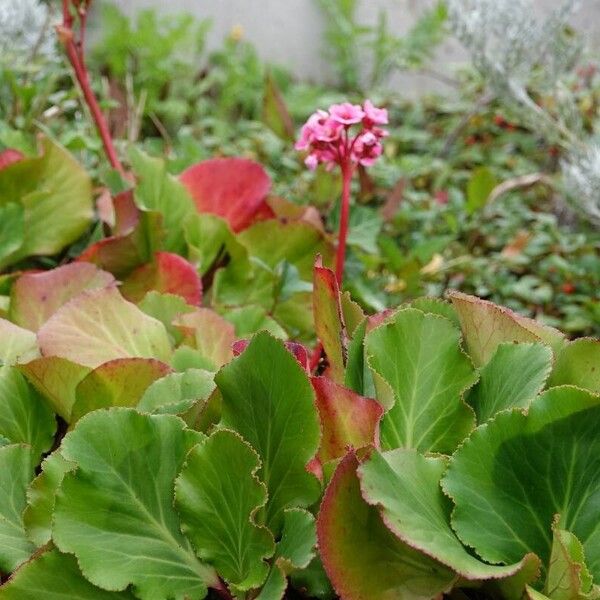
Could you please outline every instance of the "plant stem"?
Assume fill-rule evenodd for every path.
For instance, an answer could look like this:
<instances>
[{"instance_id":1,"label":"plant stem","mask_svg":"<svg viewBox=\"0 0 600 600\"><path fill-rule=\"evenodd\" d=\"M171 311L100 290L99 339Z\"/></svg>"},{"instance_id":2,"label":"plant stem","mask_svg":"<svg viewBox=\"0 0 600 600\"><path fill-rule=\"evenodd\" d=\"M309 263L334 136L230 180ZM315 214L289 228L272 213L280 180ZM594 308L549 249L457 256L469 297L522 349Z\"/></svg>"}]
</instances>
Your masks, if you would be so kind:
<instances>
[{"instance_id":1,"label":"plant stem","mask_svg":"<svg viewBox=\"0 0 600 600\"><path fill-rule=\"evenodd\" d=\"M347 238L349 225L350 197L351 182L353 173L353 167L348 159L341 164L342 176L342 194L340 216L340 220L336 261L336 275L340 289L342 288L346 250Z\"/></svg>"},{"instance_id":2,"label":"plant stem","mask_svg":"<svg viewBox=\"0 0 600 600\"><path fill-rule=\"evenodd\" d=\"M79 16L80 26L79 40L76 41L73 29L73 16L70 9L70 0L63 0L63 23L58 28L59 37L65 48L67 56L73 68L77 80L81 88L85 101L88 106L104 148L107 157L112 167L124 176L125 171L119 159L107 124L98 102L91 88L87 67L84 55L84 45L87 21L87 6L77 6L77 12Z\"/></svg>"}]
</instances>

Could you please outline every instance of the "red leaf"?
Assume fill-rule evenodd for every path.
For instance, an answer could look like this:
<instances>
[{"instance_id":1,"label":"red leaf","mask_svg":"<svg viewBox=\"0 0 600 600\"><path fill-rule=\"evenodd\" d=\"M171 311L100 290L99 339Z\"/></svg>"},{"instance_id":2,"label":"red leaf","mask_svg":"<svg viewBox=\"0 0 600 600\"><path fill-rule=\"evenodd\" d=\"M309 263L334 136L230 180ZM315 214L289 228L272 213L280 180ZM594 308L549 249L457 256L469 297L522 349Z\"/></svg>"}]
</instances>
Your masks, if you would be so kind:
<instances>
[{"instance_id":1,"label":"red leaf","mask_svg":"<svg viewBox=\"0 0 600 600\"><path fill-rule=\"evenodd\" d=\"M312 377L311 381L316 394L316 401L322 426L323 433L318 456L322 463L339 458L345 455L349 448L358 449L371 445L378 446L379 424L384 412L383 406L373 399L364 397L344 387L325 377Z\"/></svg>"},{"instance_id":2,"label":"red leaf","mask_svg":"<svg viewBox=\"0 0 600 600\"><path fill-rule=\"evenodd\" d=\"M155 213L140 211L135 205L132 192L125 192L112 199L112 210L115 224L111 235L89 246L76 260L90 262L122 279L126 277L135 269L144 265L152 259L151 251L161 232L161 216Z\"/></svg>"},{"instance_id":3,"label":"red leaf","mask_svg":"<svg viewBox=\"0 0 600 600\"><path fill-rule=\"evenodd\" d=\"M15 163L20 161L26 157L20 151L13 149L8 149L0 152L0 171L6 168Z\"/></svg>"},{"instance_id":4,"label":"red leaf","mask_svg":"<svg viewBox=\"0 0 600 600\"><path fill-rule=\"evenodd\" d=\"M148 292L153 290L163 293L168 293L181 296L188 304L198 306L202 299L202 283L197 271L192 264L178 255L165 252L156 252L154 262L143 265L135 270L123 283L121 290L124 297L133 302L140 302Z\"/></svg>"},{"instance_id":5,"label":"red leaf","mask_svg":"<svg viewBox=\"0 0 600 600\"><path fill-rule=\"evenodd\" d=\"M265 199L271 189L271 180L261 165L251 160L239 158L218 158L202 162L189 168L180 175L180 180L186 187L194 200L199 212L208 212L225 218L236 233L243 230L256 220L256 217L265 211Z\"/></svg>"}]
</instances>

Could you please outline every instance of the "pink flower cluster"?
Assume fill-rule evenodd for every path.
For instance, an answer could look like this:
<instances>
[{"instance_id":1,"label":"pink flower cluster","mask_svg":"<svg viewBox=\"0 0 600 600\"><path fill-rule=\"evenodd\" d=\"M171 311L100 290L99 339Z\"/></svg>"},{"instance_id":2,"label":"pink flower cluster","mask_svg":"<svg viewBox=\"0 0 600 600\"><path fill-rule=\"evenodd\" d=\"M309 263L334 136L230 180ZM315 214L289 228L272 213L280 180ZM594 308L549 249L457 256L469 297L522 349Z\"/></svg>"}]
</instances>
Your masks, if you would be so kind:
<instances>
[{"instance_id":1,"label":"pink flower cluster","mask_svg":"<svg viewBox=\"0 0 600 600\"><path fill-rule=\"evenodd\" d=\"M387 131L378 126L388 124L388 113L386 109L376 108L370 100L366 100L362 106L349 103L331 105L328 111L319 110L311 116L302 128L300 138L294 147L298 150L309 152L305 162L308 168L315 169L319 163L325 164L328 170L337 164L341 167L358 164L368 167L372 165L383 152L382 139L388 135Z\"/></svg>"}]
</instances>

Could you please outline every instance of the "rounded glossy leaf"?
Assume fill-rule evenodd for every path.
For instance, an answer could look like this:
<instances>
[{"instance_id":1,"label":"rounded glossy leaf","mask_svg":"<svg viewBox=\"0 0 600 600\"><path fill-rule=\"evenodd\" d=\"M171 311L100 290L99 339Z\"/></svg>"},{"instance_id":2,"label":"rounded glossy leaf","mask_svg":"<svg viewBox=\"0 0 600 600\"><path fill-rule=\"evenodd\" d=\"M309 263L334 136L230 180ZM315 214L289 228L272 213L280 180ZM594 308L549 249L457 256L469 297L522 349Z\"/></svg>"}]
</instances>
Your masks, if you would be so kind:
<instances>
[{"instance_id":1,"label":"rounded glossy leaf","mask_svg":"<svg viewBox=\"0 0 600 600\"><path fill-rule=\"evenodd\" d=\"M155 358L167 363L171 354L170 342L165 328L161 322L148 316L134 305L124 299L116 288L112 287L88 292L84 292L57 311L42 327L37 335L42 352L46 356L59 356L85 366L95 368L106 362L120 358Z\"/></svg>"},{"instance_id":2,"label":"rounded glossy leaf","mask_svg":"<svg viewBox=\"0 0 600 600\"><path fill-rule=\"evenodd\" d=\"M411 548L396 537L384 524L376 508L368 505L362 498L359 481L356 472L359 463L353 454L348 454L339 465L328 487L321 506L317 525L319 548L325 569L334 587L342 600L428 600L451 588L456 578L454 572L431 558Z\"/></svg>"},{"instance_id":3,"label":"rounded glossy leaf","mask_svg":"<svg viewBox=\"0 0 600 600\"><path fill-rule=\"evenodd\" d=\"M447 319L413 309L399 311L388 320L368 334L365 342L369 365L387 384L393 393L394 405L384 417L381 426L381 441L383 449L391 449L399 447L414 448L423 451L452 452L474 427L474 414L463 400L463 393L476 382L477 377L470 360L461 349L459 330Z\"/></svg>"},{"instance_id":4,"label":"rounded glossy leaf","mask_svg":"<svg viewBox=\"0 0 600 600\"><path fill-rule=\"evenodd\" d=\"M535 556L529 555L515 564L503 567L486 564L470 554L456 536L450 525L452 503L443 493L440 486L440 480L446 468L447 460L443 458L427 458L412 450L398 449L384 453L374 452L368 460L360 466L358 471L363 495L367 502L378 507L385 523L400 540L436 559L455 571L463 578L473 580L499 579L513 576L529 563L540 563Z\"/></svg>"},{"instance_id":5,"label":"rounded glossy leaf","mask_svg":"<svg viewBox=\"0 0 600 600\"><path fill-rule=\"evenodd\" d=\"M15 282L11 292L11 298L10 315L13 322L22 327L36 331L62 306L83 291L107 287L116 283L114 277L110 274L89 263L81 262L76 262L50 270L38 273L29 273L22 276Z\"/></svg>"},{"instance_id":6,"label":"rounded glossy leaf","mask_svg":"<svg viewBox=\"0 0 600 600\"><path fill-rule=\"evenodd\" d=\"M588 567L595 579L600 581L600 530L598 526L600 487L600 397L584 390L567 386L550 389L531 403L528 413L517 410L501 413L486 425L479 427L452 457L448 471L442 481L443 489L454 499L453 527L463 542L474 548L483 559L496 563L511 563L517 561L527 552L535 552L547 566L552 549L552 526L557 514L560 528L572 532L583 544Z\"/></svg>"},{"instance_id":7,"label":"rounded glossy leaf","mask_svg":"<svg viewBox=\"0 0 600 600\"><path fill-rule=\"evenodd\" d=\"M202 434L185 429L185 424L178 417L143 415L131 409L99 410L84 417L62 443L61 453L65 459L76 464L77 470L66 474L57 495L54 519L53 540L61 551L75 554L84 576L95 585L111 591L123 591L131 584L140 600L203 599L208 585L216 585L216 577L212 569L198 560L189 542L181 533L179 518L173 506L174 482L190 449L205 438Z\"/></svg>"},{"instance_id":8,"label":"rounded glossy leaf","mask_svg":"<svg viewBox=\"0 0 600 600\"><path fill-rule=\"evenodd\" d=\"M26 535L22 514L26 506L26 490L34 475L35 460L30 448L24 445L14 444L0 447L0 571L4 573L10 573L31 556L35 548Z\"/></svg>"},{"instance_id":9,"label":"rounded glossy leaf","mask_svg":"<svg viewBox=\"0 0 600 600\"><path fill-rule=\"evenodd\" d=\"M313 390L306 374L294 357L283 344L263 331L256 335L243 353L227 365L217 374L215 381L222 394L222 425L240 433L260 455L262 467L258 475L267 484L269 499L266 509L266 521L276 535L280 532L283 521L283 509L290 507L307 507L317 499L319 491L318 480L306 471L306 466L315 455L319 446L320 432Z\"/></svg>"},{"instance_id":10,"label":"rounded glossy leaf","mask_svg":"<svg viewBox=\"0 0 600 600\"><path fill-rule=\"evenodd\" d=\"M237 433L220 429L190 451L184 467L176 482L175 494L176 506L182 520L182 530L191 541L199 557L213 565L224 579L237 589L244 591L259 587L266 579L268 568L266 561L274 552L274 541L271 531L255 522L255 515L267 500L266 487L257 478L255 474L260 467L259 456Z\"/></svg>"},{"instance_id":11,"label":"rounded glossy leaf","mask_svg":"<svg viewBox=\"0 0 600 600\"><path fill-rule=\"evenodd\" d=\"M0 589L0 600L38 600L42 598L56 600L133 600L136 598L129 592L111 592L95 587L85 579L78 568L76 559L70 555L62 554L54 549L43 553L21 567Z\"/></svg>"}]
</instances>

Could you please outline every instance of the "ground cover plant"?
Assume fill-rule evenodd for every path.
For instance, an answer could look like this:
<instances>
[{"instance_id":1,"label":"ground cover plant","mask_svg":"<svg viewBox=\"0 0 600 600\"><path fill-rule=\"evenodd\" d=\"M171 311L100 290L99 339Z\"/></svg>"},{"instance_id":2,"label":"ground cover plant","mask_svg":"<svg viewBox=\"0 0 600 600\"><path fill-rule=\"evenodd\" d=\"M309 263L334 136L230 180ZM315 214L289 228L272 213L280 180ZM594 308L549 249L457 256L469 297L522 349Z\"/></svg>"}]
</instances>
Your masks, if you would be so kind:
<instances>
[{"instance_id":1,"label":"ground cover plant","mask_svg":"<svg viewBox=\"0 0 600 600\"><path fill-rule=\"evenodd\" d=\"M300 115L287 105L280 75L258 73L260 104L226 103L228 114L256 109L269 136L243 151L243 142L187 153L184 139L173 142L168 131L196 118L169 104L160 69L147 68L147 98L140 104L140 81L108 84L128 93L139 125L124 127L125 136L162 128L161 138L128 145L115 132L115 104L105 104L84 50L90 1L63 0L59 36L91 117L75 127L85 141L66 149L63 116L33 145L22 101L3 124L0 181L0 600L81 599L199 600L203 598L244 599L591 599L600 597L600 522L597 432L600 415L600 341L592 337L571 338L551 324L568 325L569 334L594 331L597 324L598 232L562 207L549 188L553 151L493 103L463 121L463 103L404 105L336 97ZM135 27L141 41L156 32L170 54L180 36L199 51L205 30L189 20L170 21L165 32L149 12ZM453 288L509 299L518 312ZM277 159L258 162L265 139L275 140ZM115 47L112 58L144 50L140 43ZM210 85L232 90L233 81L216 71ZM127 76L127 61L106 60L115 75ZM595 85L586 79L580 99L595 102ZM240 56L224 53L216 59L236 70ZM174 58L165 64L174 72L187 69ZM261 68L249 49L240 60ZM420 150L437 139L435 157ZM305 118L294 147L295 119ZM134 27L112 12L120 28ZM467 84L480 93L480 79Z\"/></svg>"},{"instance_id":2,"label":"ground cover plant","mask_svg":"<svg viewBox=\"0 0 600 600\"><path fill-rule=\"evenodd\" d=\"M579 336L600 334L596 294L600 278L598 229L567 208L559 170L566 153L552 132L533 124L501 96L482 105L486 92L480 76L471 72L451 82L459 96L425 98L417 103L405 101L401 93L378 86L372 97L389 110L392 123L383 156L368 174L360 170L350 208L351 230L347 252L348 288L365 309L376 311L425 294L441 296L449 287L484 297ZM266 68L238 29L226 41L221 51L201 54L207 25L179 16L162 19L148 11L131 23L115 9L107 8L97 45L88 57L91 85L98 97L121 160L129 170L131 145L165 161L167 172L177 175L193 164L217 156L240 156L261 162L273 183L271 193L303 206L312 204L320 213L327 231L335 230L340 179L321 168L308 173L291 144L295 132L316 107L346 101L347 94L297 82L280 68ZM57 49L53 54L41 53L25 68L17 61L5 61L3 84L15 80L19 85L1 85L0 145L34 157L38 152L35 132L43 131L68 149L87 170L95 187L108 187L114 194L128 188L107 166L99 139L91 125ZM381 65L427 65L422 51L435 45L443 28L444 11L438 7L424 19L437 25L416 27L408 38L392 39L388 33L354 22L353 30L360 30L365 52L378 47ZM562 85L588 132L593 126L598 105L598 76L593 64L582 61ZM92 226L68 254L74 256L100 232ZM486 202L491 188L508 180L513 183L491 202ZM351 6L338 26L339 31L353 23ZM552 107L555 98L540 91L534 97ZM180 57L195 56L192 63Z\"/></svg>"}]
</instances>

